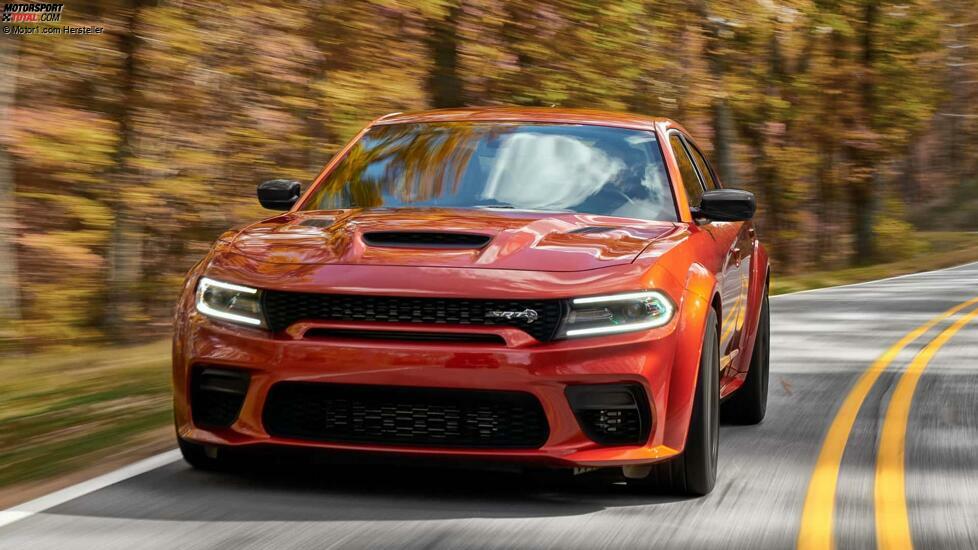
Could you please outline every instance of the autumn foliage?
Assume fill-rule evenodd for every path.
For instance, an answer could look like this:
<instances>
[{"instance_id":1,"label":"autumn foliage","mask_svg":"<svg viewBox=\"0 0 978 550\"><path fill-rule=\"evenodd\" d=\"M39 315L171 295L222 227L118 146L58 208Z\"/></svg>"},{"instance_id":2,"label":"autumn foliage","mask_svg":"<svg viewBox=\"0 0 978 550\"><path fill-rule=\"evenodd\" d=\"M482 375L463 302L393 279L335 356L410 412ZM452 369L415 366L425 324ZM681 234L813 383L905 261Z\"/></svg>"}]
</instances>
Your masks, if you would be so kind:
<instances>
[{"instance_id":1,"label":"autumn foliage","mask_svg":"<svg viewBox=\"0 0 978 550\"><path fill-rule=\"evenodd\" d=\"M505 104L601 108L673 117L688 127L711 156L727 186L749 189L758 195L760 229L780 273L905 257L919 249L914 226L942 224L934 218L949 209L978 212L973 175L978 159L978 24L975 0L761 0L757 1L601 0L399 0L224 2L135 1L66 3L65 21L105 26L104 34L78 37L0 36L0 111L0 351L110 339L118 342L165 334L181 276L226 228L265 216L253 197L256 183L269 178L291 178L307 182L368 119L390 112L452 106ZM955 225L975 224L976 216L957 214Z\"/></svg>"}]
</instances>

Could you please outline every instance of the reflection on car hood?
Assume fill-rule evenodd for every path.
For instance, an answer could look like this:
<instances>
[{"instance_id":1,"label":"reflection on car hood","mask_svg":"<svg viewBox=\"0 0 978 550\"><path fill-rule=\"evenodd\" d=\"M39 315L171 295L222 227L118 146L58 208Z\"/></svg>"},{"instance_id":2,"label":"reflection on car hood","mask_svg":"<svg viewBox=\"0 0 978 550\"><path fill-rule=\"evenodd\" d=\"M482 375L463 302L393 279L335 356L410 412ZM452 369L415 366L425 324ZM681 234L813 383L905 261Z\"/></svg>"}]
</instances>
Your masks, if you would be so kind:
<instances>
[{"instance_id":1,"label":"reflection on car hood","mask_svg":"<svg viewBox=\"0 0 978 550\"><path fill-rule=\"evenodd\" d=\"M653 241L677 230L678 224L583 214L495 209L406 208L400 209L343 210L288 213L247 227L234 237L230 250L260 261L284 264L317 264L452 267L547 271L580 271L630 263ZM436 242L411 243L412 233L457 233L488 236L488 243L480 243L478 239L465 239L454 248ZM393 238L409 242L393 243L385 239L364 238L365 233L398 232Z\"/></svg>"}]
</instances>

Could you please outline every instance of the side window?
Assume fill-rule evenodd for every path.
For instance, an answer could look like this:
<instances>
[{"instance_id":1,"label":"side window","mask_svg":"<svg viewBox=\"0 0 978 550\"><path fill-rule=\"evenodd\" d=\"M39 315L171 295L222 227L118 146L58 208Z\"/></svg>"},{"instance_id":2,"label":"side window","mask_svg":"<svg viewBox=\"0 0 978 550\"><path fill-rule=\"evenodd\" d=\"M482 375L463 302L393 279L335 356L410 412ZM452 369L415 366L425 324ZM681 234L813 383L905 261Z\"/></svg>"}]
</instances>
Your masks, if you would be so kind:
<instances>
[{"instance_id":1,"label":"side window","mask_svg":"<svg viewBox=\"0 0 978 550\"><path fill-rule=\"evenodd\" d=\"M707 190L717 189L719 187L705 158L695 145L689 144L690 145L689 149L692 155L697 168L702 177Z\"/></svg>"},{"instance_id":2,"label":"side window","mask_svg":"<svg viewBox=\"0 0 978 550\"><path fill-rule=\"evenodd\" d=\"M681 138L679 134L673 133L669 138L680 172L683 184L685 188L688 198L690 207L695 207L700 204L702 195L704 190L695 170L693 163L688 154Z\"/></svg>"}]
</instances>

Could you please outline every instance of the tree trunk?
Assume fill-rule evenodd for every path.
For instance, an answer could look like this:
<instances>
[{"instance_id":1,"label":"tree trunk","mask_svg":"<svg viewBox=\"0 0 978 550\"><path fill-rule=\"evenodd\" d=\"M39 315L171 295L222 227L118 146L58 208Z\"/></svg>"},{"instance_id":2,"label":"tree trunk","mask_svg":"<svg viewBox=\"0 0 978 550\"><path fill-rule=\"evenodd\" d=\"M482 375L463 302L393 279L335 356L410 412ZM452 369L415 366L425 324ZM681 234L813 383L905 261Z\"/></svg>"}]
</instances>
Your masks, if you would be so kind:
<instances>
[{"instance_id":1,"label":"tree trunk","mask_svg":"<svg viewBox=\"0 0 978 550\"><path fill-rule=\"evenodd\" d=\"M138 218L129 204L127 190L138 185L132 168L133 144L133 117L137 98L136 77L137 26L144 0L136 0L130 7L127 26L121 32L118 42L123 61L120 101L115 113L119 126L120 142L109 183L114 195L110 198L114 219L108 256L109 261L105 313L102 324L107 336L114 341L126 341L132 336L129 323L138 311L139 303L135 295L141 275L142 228Z\"/></svg>"},{"instance_id":2,"label":"tree trunk","mask_svg":"<svg viewBox=\"0 0 978 550\"><path fill-rule=\"evenodd\" d=\"M0 336L15 335L14 325L20 318L20 294L18 274L18 261L15 243L16 210L15 195L15 186L12 160L3 139L9 139L11 114L15 99L19 48L19 41L11 38L2 38L0 42L0 59L5 60L7 77L0 79Z\"/></svg>"},{"instance_id":3,"label":"tree trunk","mask_svg":"<svg viewBox=\"0 0 978 550\"><path fill-rule=\"evenodd\" d=\"M861 149L855 152L854 157L859 159L856 165L858 169L857 179L849 194L855 244L853 263L859 265L871 263L875 258L875 238L874 231L875 203L874 196L878 191L880 153L876 149L879 144L864 144ZM875 1L871 1L866 4L862 41L862 61L864 69L864 76L861 84L862 116L868 128L872 129L872 120L876 110L876 93L874 67L876 56L874 37L879 8Z\"/></svg>"},{"instance_id":4,"label":"tree trunk","mask_svg":"<svg viewBox=\"0 0 978 550\"><path fill-rule=\"evenodd\" d=\"M713 121L715 166L721 181L728 186L736 186L732 151L735 140L735 124L733 116L725 97L719 95L712 100L711 111ZM730 22L713 16L708 2L700 0L690 5L692 11L706 23L701 26L704 40L704 54L719 88L723 89L727 65L727 61L721 52L721 33Z\"/></svg>"},{"instance_id":5,"label":"tree trunk","mask_svg":"<svg viewBox=\"0 0 978 550\"><path fill-rule=\"evenodd\" d=\"M783 237L785 226L786 211L782 199L782 192L780 179L777 169L766 155L766 139L761 129L749 129L746 135L747 142L756 154L755 160L756 166L754 179L755 185L762 202L765 206L764 215L764 231L769 236L771 244L771 257L774 263L779 266L786 266L791 265L792 250L790 242Z\"/></svg>"},{"instance_id":6,"label":"tree trunk","mask_svg":"<svg viewBox=\"0 0 978 550\"><path fill-rule=\"evenodd\" d=\"M429 24L429 34L427 42L433 64L428 80L428 88L432 107L439 108L457 107L464 105L462 81L458 69L458 20L462 10L460 2L453 2L448 8L448 13L444 19L434 19Z\"/></svg>"},{"instance_id":7,"label":"tree trunk","mask_svg":"<svg viewBox=\"0 0 978 550\"><path fill-rule=\"evenodd\" d=\"M313 108L306 110L303 118L305 126L305 131L310 141L306 156L306 163L308 167L310 178L308 184L310 185L316 179L331 157L328 147L332 140L328 127L322 117L322 111L317 101ZM321 80L313 81L318 83L325 79L324 75ZM325 75L325 68L321 74Z\"/></svg>"},{"instance_id":8,"label":"tree trunk","mask_svg":"<svg viewBox=\"0 0 978 550\"><path fill-rule=\"evenodd\" d=\"M852 216L856 223L855 232L855 253L854 264L859 265L866 265L872 263L875 254L874 231L873 223L875 210L874 195L871 184L867 183L856 187L851 193L851 205L853 209Z\"/></svg>"},{"instance_id":9,"label":"tree trunk","mask_svg":"<svg viewBox=\"0 0 978 550\"><path fill-rule=\"evenodd\" d=\"M305 133L309 140L309 145L306 154L305 162L310 174L310 184L316 179L331 157L329 148L335 136L332 135L327 124L327 117L319 92L323 84L328 81L330 70L330 56L327 52L330 40L335 39L331 33L336 26L331 10L333 6L323 6L311 9L309 19L309 26L306 30L313 51L314 58L310 66L306 85L312 105L300 112L305 128Z\"/></svg>"},{"instance_id":10,"label":"tree trunk","mask_svg":"<svg viewBox=\"0 0 978 550\"><path fill-rule=\"evenodd\" d=\"M725 98L717 98L712 105L714 130L714 153L717 169L721 181L727 186L737 186L732 150L734 139L733 117Z\"/></svg>"},{"instance_id":11,"label":"tree trunk","mask_svg":"<svg viewBox=\"0 0 978 550\"><path fill-rule=\"evenodd\" d=\"M815 174L816 184L816 230L814 252L812 261L817 268L825 268L831 263L826 259L832 248L832 228L834 217L838 216L834 209L834 197L832 191L833 181L831 181L832 165L835 160L831 146L825 143L821 143L818 148L819 154L819 159Z\"/></svg>"},{"instance_id":12,"label":"tree trunk","mask_svg":"<svg viewBox=\"0 0 978 550\"><path fill-rule=\"evenodd\" d=\"M919 144L916 140L912 140L907 146L903 165L902 176L900 179L900 189L904 201L911 204L920 200L920 187L919 164L918 156L919 154Z\"/></svg>"}]
</instances>

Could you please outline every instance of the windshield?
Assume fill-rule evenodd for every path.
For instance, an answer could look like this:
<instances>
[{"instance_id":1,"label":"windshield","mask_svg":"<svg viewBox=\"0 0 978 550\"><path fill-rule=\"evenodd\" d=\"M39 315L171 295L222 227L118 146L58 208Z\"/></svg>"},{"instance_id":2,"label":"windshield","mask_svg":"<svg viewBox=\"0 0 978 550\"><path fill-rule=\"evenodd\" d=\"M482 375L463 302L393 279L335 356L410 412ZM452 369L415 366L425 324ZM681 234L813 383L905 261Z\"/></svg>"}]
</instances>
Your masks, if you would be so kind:
<instances>
[{"instance_id":1,"label":"windshield","mask_svg":"<svg viewBox=\"0 0 978 550\"><path fill-rule=\"evenodd\" d=\"M563 211L676 222L676 210L661 151L652 132L597 126L561 124L451 123L376 125L355 144L304 205L305 211L343 208L412 207L512 208L530 210Z\"/></svg>"}]
</instances>

